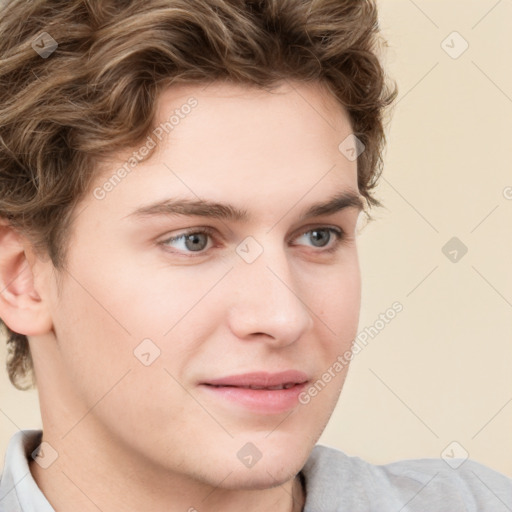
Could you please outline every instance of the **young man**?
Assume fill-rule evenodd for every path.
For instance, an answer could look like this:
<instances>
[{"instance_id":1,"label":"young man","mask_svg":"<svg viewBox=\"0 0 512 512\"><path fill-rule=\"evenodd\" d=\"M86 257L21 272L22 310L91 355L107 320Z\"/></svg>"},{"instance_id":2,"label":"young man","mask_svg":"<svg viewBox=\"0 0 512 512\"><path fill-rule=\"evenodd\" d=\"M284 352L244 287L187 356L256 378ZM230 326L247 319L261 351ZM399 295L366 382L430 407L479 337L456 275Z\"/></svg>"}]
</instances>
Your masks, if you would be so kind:
<instances>
[{"instance_id":1,"label":"young man","mask_svg":"<svg viewBox=\"0 0 512 512\"><path fill-rule=\"evenodd\" d=\"M511 510L512 484L508 478L470 460L454 471L441 460L411 460L378 467L316 444L337 402L348 369L339 356L349 353L358 327L361 286L356 241L357 221L376 200L371 193L380 172L384 110L397 94L387 86L375 50L378 39L377 8L369 1L230 0L68 1L11 1L2 9L0 50L0 314L9 338L8 370L12 383L21 388L33 370L40 400L43 430L20 430L10 440L0 485L0 511L224 511Z\"/></svg>"}]
</instances>

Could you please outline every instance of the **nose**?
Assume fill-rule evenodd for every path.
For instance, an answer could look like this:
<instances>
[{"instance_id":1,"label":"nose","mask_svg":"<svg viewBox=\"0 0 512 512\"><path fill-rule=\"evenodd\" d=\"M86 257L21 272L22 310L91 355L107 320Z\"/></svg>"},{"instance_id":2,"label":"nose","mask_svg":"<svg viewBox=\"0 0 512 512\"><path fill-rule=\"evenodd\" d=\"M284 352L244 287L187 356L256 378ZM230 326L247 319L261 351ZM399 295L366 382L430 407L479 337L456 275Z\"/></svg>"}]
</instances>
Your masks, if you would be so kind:
<instances>
[{"instance_id":1,"label":"nose","mask_svg":"<svg viewBox=\"0 0 512 512\"><path fill-rule=\"evenodd\" d=\"M250 264L243 260L238 261L230 276L234 283L228 319L230 328L239 339L264 341L276 347L284 347L295 342L313 326L312 314L307 305L307 297L303 296L298 275L293 275L284 247L271 247L268 243L258 258Z\"/></svg>"}]
</instances>

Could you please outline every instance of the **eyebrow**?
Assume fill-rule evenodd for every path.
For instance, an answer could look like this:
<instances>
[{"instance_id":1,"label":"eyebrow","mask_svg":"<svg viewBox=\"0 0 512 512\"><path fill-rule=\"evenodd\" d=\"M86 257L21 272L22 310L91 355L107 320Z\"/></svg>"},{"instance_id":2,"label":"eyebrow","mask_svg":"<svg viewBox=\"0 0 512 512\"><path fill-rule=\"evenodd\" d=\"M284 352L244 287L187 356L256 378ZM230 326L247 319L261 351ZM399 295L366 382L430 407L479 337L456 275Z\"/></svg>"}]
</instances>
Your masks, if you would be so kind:
<instances>
[{"instance_id":1,"label":"eyebrow","mask_svg":"<svg viewBox=\"0 0 512 512\"><path fill-rule=\"evenodd\" d=\"M241 222L246 222L250 220L250 215L248 211L226 203L222 203L200 199L196 200L188 199L176 199L170 198L159 202L141 207L131 213L126 217L131 217L140 218L158 216L172 216L176 215L189 216L196 216ZM354 208L358 211L364 210L364 206L360 195L352 191L346 191L331 197L326 201L310 205L306 210L301 213L299 220L301 221L311 217L324 216L330 215L349 208Z\"/></svg>"}]
</instances>

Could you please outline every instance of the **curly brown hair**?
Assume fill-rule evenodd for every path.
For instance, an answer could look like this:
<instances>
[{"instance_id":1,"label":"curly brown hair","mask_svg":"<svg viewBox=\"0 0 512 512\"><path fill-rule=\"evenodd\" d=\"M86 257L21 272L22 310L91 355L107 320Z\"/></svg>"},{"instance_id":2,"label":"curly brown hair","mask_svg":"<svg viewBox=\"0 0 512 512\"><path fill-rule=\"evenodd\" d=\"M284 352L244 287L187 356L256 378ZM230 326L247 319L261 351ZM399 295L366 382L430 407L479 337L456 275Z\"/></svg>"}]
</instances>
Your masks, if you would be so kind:
<instances>
[{"instance_id":1,"label":"curly brown hair","mask_svg":"<svg viewBox=\"0 0 512 512\"><path fill-rule=\"evenodd\" d=\"M397 96L396 84L387 80L377 51L386 44L380 33L376 3L370 0L144 0L10 0L0 11L0 216L31 241L37 251L50 257L55 269L64 269L67 245L75 207L87 192L101 160L118 151L140 144L151 130L160 91L177 83L208 83L223 80L270 90L281 81L290 79L323 84L348 111L354 134L366 147L357 160L359 189L369 206L382 206L372 193L382 169L382 153L385 141L384 112ZM6 330L8 347L7 369L11 383L19 389L27 389L35 385L28 339L0 322ZM51 39L41 33L48 33L59 45L50 55L37 52Z\"/></svg>"}]
</instances>

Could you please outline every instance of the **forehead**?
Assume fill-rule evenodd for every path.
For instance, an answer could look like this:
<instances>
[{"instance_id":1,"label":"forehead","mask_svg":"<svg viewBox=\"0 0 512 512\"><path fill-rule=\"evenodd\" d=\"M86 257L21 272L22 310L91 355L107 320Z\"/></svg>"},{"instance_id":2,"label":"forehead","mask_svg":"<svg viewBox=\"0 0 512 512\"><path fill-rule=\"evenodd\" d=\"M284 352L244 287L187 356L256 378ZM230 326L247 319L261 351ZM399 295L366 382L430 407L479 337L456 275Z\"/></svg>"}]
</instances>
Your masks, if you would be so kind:
<instances>
[{"instance_id":1,"label":"forehead","mask_svg":"<svg viewBox=\"0 0 512 512\"><path fill-rule=\"evenodd\" d=\"M277 209L293 199L297 202L307 195L311 204L317 197L328 198L345 191L357 194L357 163L346 158L339 148L340 143L351 133L350 119L345 109L321 85L286 82L271 92L256 88L224 83L173 86L164 91L158 99L154 125L148 139L153 142L149 158L139 161L132 156L142 148L131 149L104 167L94 186L112 182L104 202L114 204L118 200L127 205L142 206L172 197L193 200L207 200L222 203L228 202L247 211L262 208L269 213L269 204L273 203ZM114 175L123 163L126 170L121 179ZM125 165L130 159L134 168Z\"/></svg>"},{"instance_id":2,"label":"forehead","mask_svg":"<svg viewBox=\"0 0 512 512\"><path fill-rule=\"evenodd\" d=\"M274 129L278 128L281 136L303 136L307 133L310 138L341 135L350 133L350 118L347 111L322 82L312 82L308 83L286 80L275 84L270 91L259 87L223 82L215 82L207 85L185 84L169 87L162 92L157 101L155 127L164 127L163 137L172 140L173 136L165 137L171 132L176 136L176 132L187 133L187 129L192 130L197 138L219 139L226 133L237 136L230 140L239 142L246 134L262 136L265 132L272 136L276 135ZM168 132L164 125L171 120L171 126Z\"/></svg>"}]
</instances>

